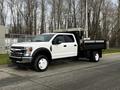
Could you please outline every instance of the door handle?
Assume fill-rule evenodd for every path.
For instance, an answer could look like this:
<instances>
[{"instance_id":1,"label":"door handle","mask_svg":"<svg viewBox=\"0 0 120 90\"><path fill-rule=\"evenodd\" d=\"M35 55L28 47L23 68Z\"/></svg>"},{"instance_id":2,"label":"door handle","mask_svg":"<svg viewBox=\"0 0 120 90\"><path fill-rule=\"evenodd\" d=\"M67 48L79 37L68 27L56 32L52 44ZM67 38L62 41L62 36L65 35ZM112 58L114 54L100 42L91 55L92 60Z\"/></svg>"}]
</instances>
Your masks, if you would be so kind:
<instances>
[{"instance_id":1,"label":"door handle","mask_svg":"<svg viewBox=\"0 0 120 90\"><path fill-rule=\"evenodd\" d=\"M64 45L64 47L67 47L67 45Z\"/></svg>"},{"instance_id":2,"label":"door handle","mask_svg":"<svg viewBox=\"0 0 120 90\"><path fill-rule=\"evenodd\" d=\"M78 45L75 44L74 46L76 47Z\"/></svg>"}]
</instances>

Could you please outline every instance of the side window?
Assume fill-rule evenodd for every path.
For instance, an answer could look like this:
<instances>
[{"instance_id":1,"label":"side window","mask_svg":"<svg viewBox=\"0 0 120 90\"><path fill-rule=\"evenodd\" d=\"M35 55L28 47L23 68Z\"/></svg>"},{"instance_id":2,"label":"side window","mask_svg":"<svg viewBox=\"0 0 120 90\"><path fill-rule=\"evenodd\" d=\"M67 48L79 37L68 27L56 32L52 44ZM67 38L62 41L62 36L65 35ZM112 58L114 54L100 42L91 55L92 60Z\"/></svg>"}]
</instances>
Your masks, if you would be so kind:
<instances>
[{"instance_id":1,"label":"side window","mask_svg":"<svg viewBox=\"0 0 120 90\"><path fill-rule=\"evenodd\" d=\"M74 39L72 35L66 35L64 36L65 42L74 42Z\"/></svg>"},{"instance_id":2,"label":"side window","mask_svg":"<svg viewBox=\"0 0 120 90\"><path fill-rule=\"evenodd\" d=\"M63 35L59 35L55 37L53 41L53 43L57 43L58 41L65 42L64 37Z\"/></svg>"}]
</instances>

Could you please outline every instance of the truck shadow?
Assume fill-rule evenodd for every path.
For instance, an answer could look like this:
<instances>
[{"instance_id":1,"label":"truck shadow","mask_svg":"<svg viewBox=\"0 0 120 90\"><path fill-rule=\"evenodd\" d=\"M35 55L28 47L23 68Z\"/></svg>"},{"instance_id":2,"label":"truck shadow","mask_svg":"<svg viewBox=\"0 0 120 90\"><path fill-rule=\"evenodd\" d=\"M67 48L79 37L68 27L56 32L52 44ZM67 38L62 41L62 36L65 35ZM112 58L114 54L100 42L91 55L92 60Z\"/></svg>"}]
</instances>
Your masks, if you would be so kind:
<instances>
[{"instance_id":1,"label":"truck shadow","mask_svg":"<svg viewBox=\"0 0 120 90\"><path fill-rule=\"evenodd\" d=\"M62 59L60 60L55 60L49 64L48 70L54 70L52 69L56 70L55 69L57 70L57 68L62 68L60 67L64 68L77 65L82 65L87 64L92 62L88 62L90 61L86 59L81 59L77 60L73 59ZM10 67L14 67L14 69L19 70L26 71L30 70L34 71L34 70L31 64L22 64L14 65L16 64L12 64L8 66Z\"/></svg>"}]
</instances>

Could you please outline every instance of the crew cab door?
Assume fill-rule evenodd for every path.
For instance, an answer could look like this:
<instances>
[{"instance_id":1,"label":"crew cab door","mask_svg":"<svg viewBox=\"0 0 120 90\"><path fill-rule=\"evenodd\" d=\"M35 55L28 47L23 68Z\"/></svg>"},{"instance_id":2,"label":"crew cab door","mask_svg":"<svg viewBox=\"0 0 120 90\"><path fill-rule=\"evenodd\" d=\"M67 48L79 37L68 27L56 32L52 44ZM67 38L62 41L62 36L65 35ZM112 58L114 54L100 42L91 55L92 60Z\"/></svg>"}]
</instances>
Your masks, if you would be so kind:
<instances>
[{"instance_id":1,"label":"crew cab door","mask_svg":"<svg viewBox=\"0 0 120 90\"><path fill-rule=\"evenodd\" d=\"M52 44L53 42L52 49L52 55L53 59L64 58L68 57L77 56L77 44L74 37L72 36L74 35L59 35L54 38Z\"/></svg>"}]
</instances>

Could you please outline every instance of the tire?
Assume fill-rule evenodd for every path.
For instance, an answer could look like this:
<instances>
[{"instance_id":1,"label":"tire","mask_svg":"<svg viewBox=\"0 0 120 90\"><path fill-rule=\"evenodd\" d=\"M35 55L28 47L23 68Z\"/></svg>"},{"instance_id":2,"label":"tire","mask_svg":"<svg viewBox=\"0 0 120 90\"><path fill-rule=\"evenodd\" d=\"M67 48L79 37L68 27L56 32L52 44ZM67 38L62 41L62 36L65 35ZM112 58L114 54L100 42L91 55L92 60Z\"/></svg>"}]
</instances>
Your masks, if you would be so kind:
<instances>
[{"instance_id":1,"label":"tire","mask_svg":"<svg viewBox=\"0 0 120 90\"><path fill-rule=\"evenodd\" d=\"M35 71L40 72L41 71L42 72L47 70L49 62L48 63L48 58L46 56L42 55L41 55L36 58L34 64L33 62L33 66L35 70Z\"/></svg>"},{"instance_id":2,"label":"tire","mask_svg":"<svg viewBox=\"0 0 120 90\"><path fill-rule=\"evenodd\" d=\"M100 57L98 52L92 52L90 59L90 61L95 62L99 62L100 61Z\"/></svg>"}]
</instances>

